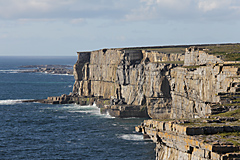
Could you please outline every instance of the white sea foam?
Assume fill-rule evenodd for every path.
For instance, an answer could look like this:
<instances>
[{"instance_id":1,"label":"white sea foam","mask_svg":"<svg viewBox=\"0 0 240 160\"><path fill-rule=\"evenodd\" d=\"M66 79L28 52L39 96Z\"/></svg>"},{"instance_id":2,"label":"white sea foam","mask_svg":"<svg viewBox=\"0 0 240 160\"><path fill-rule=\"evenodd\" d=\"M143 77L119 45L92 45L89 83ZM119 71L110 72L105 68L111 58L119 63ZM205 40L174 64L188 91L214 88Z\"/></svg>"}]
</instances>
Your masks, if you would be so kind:
<instances>
[{"instance_id":1,"label":"white sea foam","mask_svg":"<svg viewBox=\"0 0 240 160\"><path fill-rule=\"evenodd\" d=\"M112 117L108 114L101 114L100 112L100 108L97 107L95 103L93 105L89 105L81 106L76 104L72 105L68 105L63 108L70 110L67 112L78 113L84 113L89 114L93 116L98 116L104 118L114 118L116 117Z\"/></svg>"},{"instance_id":2,"label":"white sea foam","mask_svg":"<svg viewBox=\"0 0 240 160\"><path fill-rule=\"evenodd\" d=\"M6 74L13 73L11 74L15 73L30 72L34 71L30 69L26 70L22 69L10 69L8 70L0 70L0 73L8 73ZM74 76L71 74L61 74L49 73L46 71L44 72L39 72L37 73L48 74L52 75L65 76Z\"/></svg>"},{"instance_id":3,"label":"white sea foam","mask_svg":"<svg viewBox=\"0 0 240 160\"><path fill-rule=\"evenodd\" d=\"M125 119L139 119L139 117L129 117L127 118L122 118Z\"/></svg>"},{"instance_id":4,"label":"white sea foam","mask_svg":"<svg viewBox=\"0 0 240 160\"><path fill-rule=\"evenodd\" d=\"M116 117L112 117L109 113L108 110L106 114L103 114L105 118L114 118Z\"/></svg>"},{"instance_id":5,"label":"white sea foam","mask_svg":"<svg viewBox=\"0 0 240 160\"><path fill-rule=\"evenodd\" d=\"M13 100L9 99L10 100L0 100L0 105L12 105L20 103L23 103L21 102L27 99L17 99Z\"/></svg>"},{"instance_id":6,"label":"white sea foam","mask_svg":"<svg viewBox=\"0 0 240 160\"><path fill-rule=\"evenodd\" d=\"M73 76L73 74L61 74L49 73L45 73L43 74L47 74L59 76Z\"/></svg>"},{"instance_id":7,"label":"white sea foam","mask_svg":"<svg viewBox=\"0 0 240 160\"><path fill-rule=\"evenodd\" d=\"M119 135L116 135L117 137L125 140L136 141L140 141L144 140L143 137L143 135L131 134L123 134Z\"/></svg>"},{"instance_id":8,"label":"white sea foam","mask_svg":"<svg viewBox=\"0 0 240 160\"><path fill-rule=\"evenodd\" d=\"M15 73L24 72L33 71L31 70L22 70L17 69L13 70L0 70L0 73Z\"/></svg>"}]
</instances>

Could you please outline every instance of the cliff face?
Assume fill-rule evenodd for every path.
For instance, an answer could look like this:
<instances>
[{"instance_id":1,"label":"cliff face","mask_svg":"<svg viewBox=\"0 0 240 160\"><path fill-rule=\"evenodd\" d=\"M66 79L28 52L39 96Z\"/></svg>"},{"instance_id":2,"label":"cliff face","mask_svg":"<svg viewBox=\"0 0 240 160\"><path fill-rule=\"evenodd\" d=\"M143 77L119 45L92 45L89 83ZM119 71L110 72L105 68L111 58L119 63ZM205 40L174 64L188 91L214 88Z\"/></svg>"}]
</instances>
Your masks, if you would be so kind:
<instances>
[{"instance_id":1,"label":"cliff face","mask_svg":"<svg viewBox=\"0 0 240 160\"><path fill-rule=\"evenodd\" d=\"M239 68L234 65L230 65L224 62L220 59L211 55L209 55L204 52L200 50L196 50L195 51L193 47L186 51L184 65L183 67L174 68L171 72L171 85L172 107L172 111L171 118L195 118L208 116L214 113L214 111L228 109L222 105L221 95L229 94L234 95L238 90L238 82L239 84L238 72Z\"/></svg>"},{"instance_id":2,"label":"cliff face","mask_svg":"<svg viewBox=\"0 0 240 160\"><path fill-rule=\"evenodd\" d=\"M99 97L103 99L109 99L116 105L141 106L146 106L148 113L151 117L156 117L169 118L171 113L170 74L172 68L179 66L178 64L164 63L162 62L183 61L184 55L182 54L166 54L154 51L132 50L105 49L103 50L88 52L84 52L78 53L79 57L77 62L74 66L75 83L73 89L72 95L76 96Z\"/></svg>"},{"instance_id":3,"label":"cliff face","mask_svg":"<svg viewBox=\"0 0 240 160\"><path fill-rule=\"evenodd\" d=\"M72 95L82 97L99 97L111 101L111 105L115 105L114 110L120 110L118 106L143 106L147 107L147 113L152 118L164 119L169 118L191 118L204 117L216 112L220 112L229 109L222 105L222 95L234 93L238 90L239 79L238 76L238 67L227 64L217 57L208 54L204 51L197 48L191 47L186 50L185 55L181 53L177 54L175 53L169 54L153 51L122 49L106 49L89 52L78 52L78 60L74 67L75 84L74 85ZM180 62L184 61L184 65Z\"/></svg>"},{"instance_id":4,"label":"cliff face","mask_svg":"<svg viewBox=\"0 0 240 160\"><path fill-rule=\"evenodd\" d=\"M120 63L121 51L115 50L102 50L98 51L88 52L79 53L78 56L78 60L76 64L74 66L74 71L75 83L73 89L73 94L79 96L93 96L106 98L110 99L111 97L116 95L116 91L118 86L115 82L116 80L116 70L119 63Z\"/></svg>"},{"instance_id":5,"label":"cliff face","mask_svg":"<svg viewBox=\"0 0 240 160\"><path fill-rule=\"evenodd\" d=\"M171 83L172 88L171 92L172 100L172 118L194 118L203 117L207 115L213 114L212 109L214 109L214 105L220 103L220 93L235 93L237 88L233 88L233 84L238 82L238 79L236 79L238 68L231 66L201 66L193 70L185 68L177 68L173 69L171 74L172 78Z\"/></svg>"},{"instance_id":6,"label":"cliff face","mask_svg":"<svg viewBox=\"0 0 240 160\"><path fill-rule=\"evenodd\" d=\"M151 51L132 49L106 49L89 52L78 52L78 62L74 66L74 71L75 83L71 94L58 97L50 97L46 100L39 101L43 103L77 103L81 105L88 105L96 102L101 109L102 114L108 112L111 116L118 117L150 117L154 119L179 119L174 121L166 121L146 120L140 126L136 127L136 131L141 132L147 137L150 137L156 144L156 159L167 159L174 160L178 159L195 160L193 159L204 160L210 159L217 160L231 160L240 158L239 136L239 117L235 118L217 117L212 117L212 115L233 110L231 115L239 114L240 98L240 61L230 61L226 62L217 56L207 54L206 50L193 47L186 49L185 54L181 53L163 53L159 51Z\"/></svg>"}]
</instances>

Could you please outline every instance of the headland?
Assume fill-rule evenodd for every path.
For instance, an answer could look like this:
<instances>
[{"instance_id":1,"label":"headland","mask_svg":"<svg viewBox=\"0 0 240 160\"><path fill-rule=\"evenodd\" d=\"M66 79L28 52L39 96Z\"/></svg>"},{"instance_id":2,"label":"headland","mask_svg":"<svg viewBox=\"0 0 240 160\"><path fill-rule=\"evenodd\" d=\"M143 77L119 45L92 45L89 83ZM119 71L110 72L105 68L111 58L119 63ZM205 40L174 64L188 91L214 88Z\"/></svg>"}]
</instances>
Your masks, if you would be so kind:
<instances>
[{"instance_id":1,"label":"headland","mask_svg":"<svg viewBox=\"0 0 240 160\"><path fill-rule=\"evenodd\" d=\"M156 159L166 159L175 160L179 159L194 160L205 160L209 159L218 160L231 160L240 158L239 138L240 90L240 44L213 44L209 45L192 45L145 47L104 49L86 52L78 52L78 59L74 67L73 73L75 80L72 92L68 95L64 95L57 97L49 97L45 100L39 100L37 102L57 104L75 103L83 105L91 104L95 102L101 109L101 113L108 113L115 117L144 117L153 119L144 121L140 126L136 127L137 131L144 133L146 137L151 137L156 144Z\"/></svg>"}]
</instances>

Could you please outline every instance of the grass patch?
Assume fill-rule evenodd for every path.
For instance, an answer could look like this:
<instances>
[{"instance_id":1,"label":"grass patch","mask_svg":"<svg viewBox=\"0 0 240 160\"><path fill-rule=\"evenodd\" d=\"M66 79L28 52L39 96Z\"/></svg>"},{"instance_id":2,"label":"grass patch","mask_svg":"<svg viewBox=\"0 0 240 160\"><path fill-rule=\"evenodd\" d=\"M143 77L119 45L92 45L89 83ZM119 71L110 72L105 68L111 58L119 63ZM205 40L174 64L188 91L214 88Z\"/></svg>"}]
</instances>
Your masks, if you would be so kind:
<instances>
[{"instance_id":1,"label":"grass patch","mask_svg":"<svg viewBox=\"0 0 240 160\"><path fill-rule=\"evenodd\" d=\"M215 117L219 116L220 117L234 117L238 119L240 118L240 108L233 111L229 111L224 113L221 113L213 116Z\"/></svg>"},{"instance_id":2,"label":"grass patch","mask_svg":"<svg viewBox=\"0 0 240 160\"><path fill-rule=\"evenodd\" d=\"M152 51L156 51L164 53L185 53L186 48L190 46L183 47L173 46L172 47L166 46L161 46L163 47L159 46L161 47L137 47L129 48L125 48L123 49L136 50L140 50L138 49L143 50Z\"/></svg>"},{"instance_id":3,"label":"grass patch","mask_svg":"<svg viewBox=\"0 0 240 160\"><path fill-rule=\"evenodd\" d=\"M223 140L233 143L233 145L238 146L240 145L240 139L239 141L240 136L240 132L227 132L225 133L221 133L217 134L220 135Z\"/></svg>"},{"instance_id":4,"label":"grass patch","mask_svg":"<svg viewBox=\"0 0 240 160\"><path fill-rule=\"evenodd\" d=\"M240 104L240 98L237 98L232 101L234 102L239 102Z\"/></svg>"},{"instance_id":5,"label":"grass patch","mask_svg":"<svg viewBox=\"0 0 240 160\"><path fill-rule=\"evenodd\" d=\"M137 47L125 48L123 49L137 50L141 49L143 50L156 51L166 53L185 53L185 49L191 46L195 46L201 48L207 49L209 51L207 51L208 53L213 55L220 56L223 60L228 61L240 61L240 44L209 44L204 45L191 45L173 46L162 46L144 47Z\"/></svg>"},{"instance_id":6,"label":"grass patch","mask_svg":"<svg viewBox=\"0 0 240 160\"><path fill-rule=\"evenodd\" d=\"M218 56L218 55L221 56L222 59L226 61L240 61L240 44L228 44L226 45L219 45L211 46L207 46L205 47L209 50L208 53L211 54Z\"/></svg>"},{"instance_id":7,"label":"grass patch","mask_svg":"<svg viewBox=\"0 0 240 160\"><path fill-rule=\"evenodd\" d=\"M240 103L225 103L220 106L230 106L228 107L233 106L240 106Z\"/></svg>"}]
</instances>

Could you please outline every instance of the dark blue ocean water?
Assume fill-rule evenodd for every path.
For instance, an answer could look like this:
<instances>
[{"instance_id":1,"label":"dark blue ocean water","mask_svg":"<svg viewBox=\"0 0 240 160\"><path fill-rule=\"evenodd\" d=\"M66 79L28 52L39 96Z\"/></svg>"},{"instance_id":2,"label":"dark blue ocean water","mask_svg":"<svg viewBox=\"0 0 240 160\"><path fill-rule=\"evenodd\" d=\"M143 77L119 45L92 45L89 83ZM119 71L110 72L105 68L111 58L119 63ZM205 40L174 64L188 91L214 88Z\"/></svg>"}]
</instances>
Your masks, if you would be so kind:
<instances>
[{"instance_id":1,"label":"dark blue ocean water","mask_svg":"<svg viewBox=\"0 0 240 160\"><path fill-rule=\"evenodd\" d=\"M22 103L21 100L26 99L38 99L45 98L49 96L57 96L63 94L67 94L71 92L75 77L66 75L54 75L39 73L18 73L19 66L23 65L46 64L63 64L72 65L76 62L76 57L0 57L0 149L0 159L59 159L108 160L121 159L142 160L151 160L155 158L154 148L155 144L150 141L143 140L142 135L135 132L134 127L142 122L144 119L132 118L125 119L113 118L107 115L101 115L99 109L95 106L63 105L56 105L33 103Z\"/></svg>"}]
</instances>

